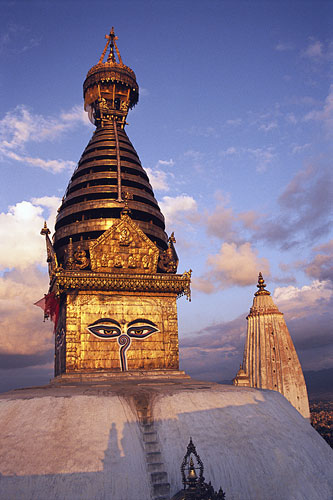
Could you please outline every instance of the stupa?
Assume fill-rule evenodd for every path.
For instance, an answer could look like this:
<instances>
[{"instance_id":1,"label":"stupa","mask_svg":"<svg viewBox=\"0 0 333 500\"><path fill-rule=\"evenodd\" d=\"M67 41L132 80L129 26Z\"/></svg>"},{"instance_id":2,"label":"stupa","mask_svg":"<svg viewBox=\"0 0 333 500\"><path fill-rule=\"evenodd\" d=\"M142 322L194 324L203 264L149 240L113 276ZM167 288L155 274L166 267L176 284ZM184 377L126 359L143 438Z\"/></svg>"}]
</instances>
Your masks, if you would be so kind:
<instances>
[{"instance_id":1,"label":"stupa","mask_svg":"<svg viewBox=\"0 0 333 500\"><path fill-rule=\"evenodd\" d=\"M178 258L174 245L175 239L173 234L168 238L165 232L165 224L147 175L141 165L139 158L125 131L127 113L139 100L139 89L134 71L124 64L116 43L117 38L113 29L107 37L107 43L98 63L89 70L83 86L85 109L96 129L71 178L57 216L52 244L49 238L47 226L40 232L45 235L49 261L50 287L47 300L58 311L55 315L55 375L147 370L179 370L177 313L176 298L184 294L190 297L190 272L177 275Z\"/></svg>"},{"instance_id":2,"label":"stupa","mask_svg":"<svg viewBox=\"0 0 333 500\"><path fill-rule=\"evenodd\" d=\"M333 454L329 446L291 404L279 392L248 387L237 387L193 380L178 370L178 345L176 297L190 294L190 273L176 274L178 260L174 245L174 237L165 235L163 216L160 212L147 177L124 130L128 110L138 102L138 88L133 71L122 63L113 29L100 60L88 73L84 86L85 106L97 128L72 177L58 214L53 242L46 226L41 230L46 239L51 288L44 300L45 312L55 321L55 377L47 386L16 390L0 395L0 498L18 500L105 500L168 500L182 497L184 465L183 458L191 436L205 467L205 480L199 475L199 490L218 491L217 496L231 500L331 500L333 489ZM190 466L191 481L183 496L194 497L194 471Z\"/></svg>"},{"instance_id":3,"label":"stupa","mask_svg":"<svg viewBox=\"0 0 333 500\"><path fill-rule=\"evenodd\" d=\"M233 382L239 386L246 386L274 390L282 393L298 411L306 418L310 418L309 405L307 391L302 369L293 343L285 321L283 315L274 303L270 293L267 289L261 273L259 273L257 291L254 296L253 304L247 317L248 324L243 363Z\"/></svg>"}]
</instances>

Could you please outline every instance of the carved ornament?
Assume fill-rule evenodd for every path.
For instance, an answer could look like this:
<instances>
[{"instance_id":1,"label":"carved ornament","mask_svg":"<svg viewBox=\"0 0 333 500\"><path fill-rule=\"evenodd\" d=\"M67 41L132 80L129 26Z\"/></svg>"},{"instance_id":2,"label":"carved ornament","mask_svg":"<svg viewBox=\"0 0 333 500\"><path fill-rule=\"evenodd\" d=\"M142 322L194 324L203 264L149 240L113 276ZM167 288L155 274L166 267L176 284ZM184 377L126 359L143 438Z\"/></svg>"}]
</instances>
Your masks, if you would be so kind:
<instances>
[{"instance_id":1,"label":"carved ornament","mask_svg":"<svg viewBox=\"0 0 333 500\"><path fill-rule=\"evenodd\" d=\"M58 295L67 290L95 290L108 291L131 292L166 293L171 293L175 294L179 297L184 295L191 301L191 291L190 287L191 281L190 276L190 272L186 272L182 275L144 274L107 273L87 271L77 271L58 269L52 281L50 289Z\"/></svg>"},{"instance_id":2,"label":"carved ornament","mask_svg":"<svg viewBox=\"0 0 333 500\"><path fill-rule=\"evenodd\" d=\"M126 213L122 215L120 220L107 230L96 240L90 243L89 249L90 253L91 269L96 272L118 273L120 268L123 272L130 273L142 273L147 274L156 273L159 253L158 249L154 243L148 238L134 221L126 214Z\"/></svg>"}]
</instances>

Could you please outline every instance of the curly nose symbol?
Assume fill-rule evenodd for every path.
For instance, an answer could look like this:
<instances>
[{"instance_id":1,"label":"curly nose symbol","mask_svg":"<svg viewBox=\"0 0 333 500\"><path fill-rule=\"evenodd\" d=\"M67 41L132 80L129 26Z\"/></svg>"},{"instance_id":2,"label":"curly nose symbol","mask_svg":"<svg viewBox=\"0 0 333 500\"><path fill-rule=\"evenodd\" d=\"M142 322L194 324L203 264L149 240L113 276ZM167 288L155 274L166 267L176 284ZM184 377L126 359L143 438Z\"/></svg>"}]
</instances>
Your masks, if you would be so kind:
<instances>
[{"instance_id":1,"label":"curly nose symbol","mask_svg":"<svg viewBox=\"0 0 333 500\"><path fill-rule=\"evenodd\" d=\"M120 352L119 350L120 355L121 367L122 371L127 371L127 365L126 352L131 343L131 339L128 335L124 334L122 334L117 338L118 344L120 347Z\"/></svg>"}]
</instances>

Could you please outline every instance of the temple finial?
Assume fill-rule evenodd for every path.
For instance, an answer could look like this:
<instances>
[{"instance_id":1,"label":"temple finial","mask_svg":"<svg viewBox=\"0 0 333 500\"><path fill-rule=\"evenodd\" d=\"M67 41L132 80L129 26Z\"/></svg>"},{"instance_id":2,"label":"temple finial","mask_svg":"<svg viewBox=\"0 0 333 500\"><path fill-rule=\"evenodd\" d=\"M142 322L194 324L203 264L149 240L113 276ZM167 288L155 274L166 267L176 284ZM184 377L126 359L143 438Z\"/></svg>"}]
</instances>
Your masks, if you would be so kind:
<instances>
[{"instance_id":1,"label":"temple finial","mask_svg":"<svg viewBox=\"0 0 333 500\"><path fill-rule=\"evenodd\" d=\"M105 37L107 41L98 63L89 70L83 86L84 92L84 102L85 110L88 112L90 121L99 128L116 121L118 128L124 129L126 123L126 118L129 110L138 103L138 93L139 89L136 80L135 73L127 66L123 62L116 41L118 38L115 34L113 26L109 33ZM109 47L109 53L106 57L106 55Z\"/></svg>"},{"instance_id":2,"label":"temple finial","mask_svg":"<svg viewBox=\"0 0 333 500\"><path fill-rule=\"evenodd\" d=\"M40 233L43 237L45 234L45 236L52 233L51 232L49 229L48 229L46 221L44 221L44 225Z\"/></svg>"},{"instance_id":3,"label":"temple finial","mask_svg":"<svg viewBox=\"0 0 333 500\"><path fill-rule=\"evenodd\" d=\"M113 26L109 34L110 35L106 35L106 38L108 38L110 43L110 52L107 61L115 63L116 62L114 50L115 46L115 40L117 40L119 38L115 35L114 28Z\"/></svg>"},{"instance_id":4,"label":"temple finial","mask_svg":"<svg viewBox=\"0 0 333 500\"><path fill-rule=\"evenodd\" d=\"M114 28L113 26L109 34L105 35L107 42L101 56L99 60L99 64L102 64L108 48L109 45L110 47L110 52L106 62L110 63L118 64L123 67L123 62L118 48L116 42L119 38L115 35ZM118 60L119 62L117 63L115 55L115 51L119 59Z\"/></svg>"},{"instance_id":5,"label":"temple finial","mask_svg":"<svg viewBox=\"0 0 333 500\"><path fill-rule=\"evenodd\" d=\"M270 293L269 291L265 289L266 285L261 272L259 272L258 278L258 282L257 286L258 290L255 294L255 296L262 295L270 295Z\"/></svg>"}]
</instances>

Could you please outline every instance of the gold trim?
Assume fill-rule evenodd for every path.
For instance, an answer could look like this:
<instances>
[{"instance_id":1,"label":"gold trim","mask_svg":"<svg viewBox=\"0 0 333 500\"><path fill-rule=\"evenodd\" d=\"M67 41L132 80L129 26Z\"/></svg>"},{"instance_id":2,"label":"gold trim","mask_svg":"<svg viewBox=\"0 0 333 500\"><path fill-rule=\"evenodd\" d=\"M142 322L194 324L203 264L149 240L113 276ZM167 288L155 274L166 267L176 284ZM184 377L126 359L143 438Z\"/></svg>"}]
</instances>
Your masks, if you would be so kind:
<instances>
[{"instance_id":1,"label":"gold trim","mask_svg":"<svg viewBox=\"0 0 333 500\"><path fill-rule=\"evenodd\" d=\"M67 290L93 290L110 291L133 292L168 293L176 294L179 297L185 295L188 300L191 300L191 291L190 287L191 281L189 272L185 272L183 275L147 274L132 274L130 275L122 273L103 273L88 271L79 271L63 270L58 268L52 281L50 288L58 295Z\"/></svg>"}]
</instances>

